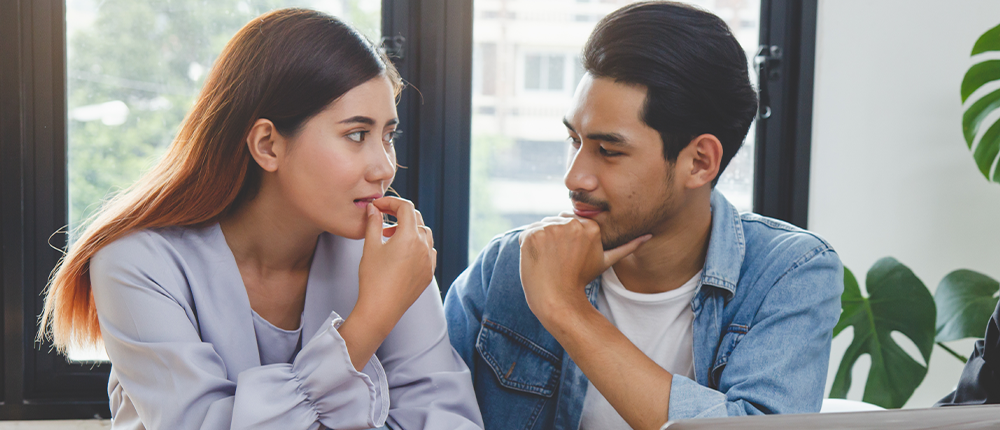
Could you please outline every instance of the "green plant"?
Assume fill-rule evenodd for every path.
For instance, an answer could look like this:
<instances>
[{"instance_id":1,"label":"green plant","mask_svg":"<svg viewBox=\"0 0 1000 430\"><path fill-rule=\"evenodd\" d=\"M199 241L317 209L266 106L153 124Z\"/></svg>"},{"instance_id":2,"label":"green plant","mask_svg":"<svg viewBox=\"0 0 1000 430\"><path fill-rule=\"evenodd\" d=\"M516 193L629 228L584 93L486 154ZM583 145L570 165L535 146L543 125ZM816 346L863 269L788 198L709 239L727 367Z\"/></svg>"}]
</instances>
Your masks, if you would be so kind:
<instances>
[{"instance_id":1,"label":"green plant","mask_svg":"<svg viewBox=\"0 0 1000 430\"><path fill-rule=\"evenodd\" d=\"M942 343L965 338L981 338L998 302L999 282L985 275L966 269L952 271L940 282L933 297L924 285L908 267L890 257L877 261L867 274L866 285L869 297L863 296L855 276L845 267L845 288L842 297L842 315L832 334L837 337L845 328L854 327L854 339L842 358L830 392L830 398L845 398L852 383L851 369L862 355L868 354L872 360L862 400L887 408L901 408L925 378L930 361L931 352L935 344L965 363L967 358ZM988 126L975 148L973 157L981 173L989 180L1000 183L1000 118L984 124L990 114L1000 110L1000 88L981 97L966 108L962 121L964 138L970 151L981 127ZM961 84L961 97L964 104L974 92L990 82L1000 82L1000 59L980 61L969 68ZM970 56L1000 50L1000 24L984 33L974 45ZM923 360L923 365L905 352L891 336L895 331L909 338L917 347ZM990 169L996 164L991 178Z\"/></svg>"},{"instance_id":2,"label":"green plant","mask_svg":"<svg viewBox=\"0 0 1000 430\"><path fill-rule=\"evenodd\" d=\"M854 337L840 363L830 394L830 398L845 398L852 383L851 370L862 355L868 354L872 360L862 400L887 408L901 408L926 376L934 343L963 362L965 358L942 343L958 339L982 337L986 325L996 305L1000 283L985 275L965 269L950 272L939 284L933 298L925 285L909 268L893 258L887 257L877 261L869 271L865 283L869 296L863 296L858 282L851 271L845 267L845 288L842 297L843 313L833 332L835 337L848 327L854 327ZM925 364L921 364L902 349L891 336L894 331L907 337L916 345Z\"/></svg>"},{"instance_id":3,"label":"green plant","mask_svg":"<svg viewBox=\"0 0 1000 430\"><path fill-rule=\"evenodd\" d=\"M990 169L1000 155L1000 119L994 121L990 124L983 124L989 114L1000 109L1000 88L983 96L969 106L965 111L962 122L964 135L968 148L972 150L975 138L981 126L990 126L983 135L974 151L973 156L980 171L987 179L991 179ZM979 62L970 67L963 79L961 86L961 95L964 104L974 92L988 83L1000 80L1000 59L992 59ZM1000 24L984 33L976 42L971 52L971 56L992 51L1000 51ZM992 181L1000 183L1000 163L992 173Z\"/></svg>"}]
</instances>

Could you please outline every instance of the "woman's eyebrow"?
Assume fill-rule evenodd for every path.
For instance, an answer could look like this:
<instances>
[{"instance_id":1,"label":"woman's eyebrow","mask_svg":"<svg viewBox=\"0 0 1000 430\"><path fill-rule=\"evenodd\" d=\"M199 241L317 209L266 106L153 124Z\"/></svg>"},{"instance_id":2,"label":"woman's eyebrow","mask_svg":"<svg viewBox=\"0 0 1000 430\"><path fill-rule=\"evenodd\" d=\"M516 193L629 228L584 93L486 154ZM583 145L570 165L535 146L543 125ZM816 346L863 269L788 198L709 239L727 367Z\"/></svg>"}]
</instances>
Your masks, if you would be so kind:
<instances>
[{"instance_id":1,"label":"woman's eyebrow","mask_svg":"<svg viewBox=\"0 0 1000 430\"><path fill-rule=\"evenodd\" d=\"M339 124L360 123L368 125L375 125L375 120L369 117L361 116L354 116L338 122Z\"/></svg>"}]
</instances>

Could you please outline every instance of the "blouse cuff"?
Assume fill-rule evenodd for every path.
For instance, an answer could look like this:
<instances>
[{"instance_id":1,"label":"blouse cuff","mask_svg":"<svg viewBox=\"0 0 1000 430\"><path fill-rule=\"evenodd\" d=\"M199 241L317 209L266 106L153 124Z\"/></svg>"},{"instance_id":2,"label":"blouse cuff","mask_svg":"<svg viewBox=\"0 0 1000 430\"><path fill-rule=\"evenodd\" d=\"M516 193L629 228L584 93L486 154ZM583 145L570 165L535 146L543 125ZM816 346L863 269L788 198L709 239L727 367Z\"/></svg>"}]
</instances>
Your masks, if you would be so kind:
<instances>
[{"instance_id":1,"label":"blouse cuff","mask_svg":"<svg viewBox=\"0 0 1000 430\"><path fill-rule=\"evenodd\" d=\"M316 412L319 421L328 427L340 429L364 429L383 426L388 415L389 405L389 389L384 369L375 355L371 357L360 373L351 362L346 343L337 330L344 321L334 311L309 342L304 346L292 363L292 370L306 399Z\"/></svg>"}]
</instances>

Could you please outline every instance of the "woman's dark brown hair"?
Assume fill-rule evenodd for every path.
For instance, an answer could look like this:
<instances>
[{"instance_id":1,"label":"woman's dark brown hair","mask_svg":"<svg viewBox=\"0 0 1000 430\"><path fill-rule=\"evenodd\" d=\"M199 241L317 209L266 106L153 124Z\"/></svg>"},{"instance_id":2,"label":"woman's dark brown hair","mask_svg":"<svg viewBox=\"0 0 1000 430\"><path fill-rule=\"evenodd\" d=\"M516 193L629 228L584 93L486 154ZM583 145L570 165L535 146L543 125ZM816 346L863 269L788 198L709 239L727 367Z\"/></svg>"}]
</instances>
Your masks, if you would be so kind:
<instances>
[{"instance_id":1,"label":"woman's dark brown hair","mask_svg":"<svg viewBox=\"0 0 1000 430\"><path fill-rule=\"evenodd\" d=\"M106 203L58 265L46 293L40 336L50 336L57 349L64 352L71 346L94 346L101 342L101 334L90 284L89 263L95 253L106 245L134 231L155 227L200 225L216 221L254 197L260 185L261 169L252 158L245 142L252 124L259 118L270 119L281 135L294 136L307 121L351 89L378 76L385 76L391 81L398 97L402 82L395 68L373 44L354 29L332 16L306 9L282 9L265 14L249 22L229 41L216 61L194 106L183 122L179 133L162 160L136 183Z\"/></svg>"}]
</instances>

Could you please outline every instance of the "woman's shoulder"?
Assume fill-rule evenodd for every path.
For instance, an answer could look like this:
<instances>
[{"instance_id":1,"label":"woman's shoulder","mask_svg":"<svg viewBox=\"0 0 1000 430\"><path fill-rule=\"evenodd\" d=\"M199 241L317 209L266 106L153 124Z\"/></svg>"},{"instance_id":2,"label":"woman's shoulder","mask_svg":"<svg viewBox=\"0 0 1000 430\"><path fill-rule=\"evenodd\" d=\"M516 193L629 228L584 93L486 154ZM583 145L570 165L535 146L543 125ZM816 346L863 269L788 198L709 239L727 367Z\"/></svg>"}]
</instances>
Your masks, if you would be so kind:
<instances>
[{"instance_id":1,"label":"woman's shoulder","mask_svg":"<svg viewBox=\"0 0 1000 430\"><path fill-rule=\"evenodd\" d=\"M138 230L121 237L106 245L96 252L90 262L90 273L92 285L96 288L118 282L102 282L109 280L141 279L151 281L149 284L165 285L165 280L181 280L196 276L199 269L207 269L205 264L219 258L218 242L224 243L217 225L203 228L183 227L173 227ZM168 283L177 286L177 281Z\"/></svg>"},{"instance_id":2,"label":"woman's shoulder","mask_svg":"<svg viewBox=\"0 0 1000 430\"><path fill-rule=\"evenodd\" d=\"M96 252L91 263L109 261L139 261L152 258L157 259L164 257L165 253L169 254L187 248L198 249L211 240L213 228L171 227L138 230L125 235L104 246Z\"/></svg>"}]
</instances>

